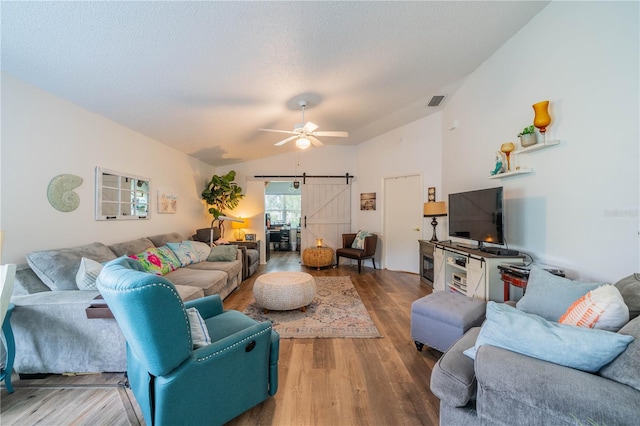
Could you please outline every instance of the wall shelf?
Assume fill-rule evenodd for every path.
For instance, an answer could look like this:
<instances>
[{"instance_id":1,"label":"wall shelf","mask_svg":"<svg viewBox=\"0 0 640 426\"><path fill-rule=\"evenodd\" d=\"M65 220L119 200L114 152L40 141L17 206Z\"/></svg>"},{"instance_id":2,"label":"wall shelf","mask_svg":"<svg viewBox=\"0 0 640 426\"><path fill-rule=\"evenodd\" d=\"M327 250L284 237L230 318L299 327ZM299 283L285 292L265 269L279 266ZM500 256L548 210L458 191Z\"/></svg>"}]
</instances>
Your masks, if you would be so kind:
<instances>
[{"instance_id":1,"label":"wall shelf","mask_svg":"<svg viewBox=\"0 0 640 426\"><path fill-rule=\"evenodd\" d=\"M561 141L559 140L551 140L544 143L539 143L513 152L512 155L516 155L529 153L547 148L554 146L559 145ZM519 168L519 169L512 171L489 176L489 179L501 179L523 174L527 174L533 172L533 169L529 168Z\"/></svg>"},{"instance_id":2,"label":"wall shelf","mask_svg":"<svg viewBox=\"0 0 640 426\"><path fill-rule=\"evenodd\" d=\"M489 179L500 179L523 174L531 173L533 170L529 168L520 168L520 169L512 171L489 176Z\"/></svg>"}]
</instances>

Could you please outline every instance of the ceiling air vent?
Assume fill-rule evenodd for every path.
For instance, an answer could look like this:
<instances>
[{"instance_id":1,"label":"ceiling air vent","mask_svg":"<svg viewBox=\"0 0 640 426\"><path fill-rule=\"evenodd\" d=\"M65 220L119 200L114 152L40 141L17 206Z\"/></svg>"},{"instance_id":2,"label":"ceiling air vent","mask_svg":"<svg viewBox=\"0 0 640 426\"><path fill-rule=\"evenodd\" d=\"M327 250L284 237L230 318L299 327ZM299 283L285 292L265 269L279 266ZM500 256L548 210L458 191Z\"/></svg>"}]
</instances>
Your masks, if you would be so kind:
<instances>
[{"instance_id":1,"label":"ceiling air vent","mask_svg":"<svg viewBox=\"0 0 640 426\"><path fill-rule=\"evenodd\" d=\"M429 102L427 106L431 107L435 107L439 106L442 101L444 100L445 96L441 95L442 96L433 96L431 100Z\"/></svg>"}]
</instances>

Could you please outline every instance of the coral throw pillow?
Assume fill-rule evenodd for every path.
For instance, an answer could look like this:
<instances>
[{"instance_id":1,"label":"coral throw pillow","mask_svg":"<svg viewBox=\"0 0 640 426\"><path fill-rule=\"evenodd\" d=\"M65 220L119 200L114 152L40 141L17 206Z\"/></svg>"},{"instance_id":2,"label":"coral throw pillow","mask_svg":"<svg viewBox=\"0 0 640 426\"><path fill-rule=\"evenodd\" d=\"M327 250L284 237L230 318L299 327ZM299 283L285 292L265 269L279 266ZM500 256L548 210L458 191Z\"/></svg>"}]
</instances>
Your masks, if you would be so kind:
<instances>
[{"instance_id":1,"label":"coral throw pillow","mask_svg":"<svg viewBox=\"0 0 640 426\"><path fill-rule=\"evenodd\" d=\"M560 318L558 323L584 327L601 329L611 331L616 331L629 321L629 311L619 291L613 285L607 284L590 291L586 294L574 302Z\"/></svg>"}]
</instances>

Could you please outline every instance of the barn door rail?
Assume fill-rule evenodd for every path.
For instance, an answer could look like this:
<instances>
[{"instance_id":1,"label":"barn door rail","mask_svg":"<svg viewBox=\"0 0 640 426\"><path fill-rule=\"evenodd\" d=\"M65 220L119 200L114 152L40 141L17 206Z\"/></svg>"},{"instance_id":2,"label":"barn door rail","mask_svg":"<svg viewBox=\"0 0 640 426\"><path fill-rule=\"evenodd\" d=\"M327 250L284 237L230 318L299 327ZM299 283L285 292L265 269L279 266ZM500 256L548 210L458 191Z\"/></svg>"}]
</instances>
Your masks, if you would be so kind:
<instances>
[{"instance_id":1,"label":"barn door rail","mask_svg":"<svg viewBox=\"0 0 640 426\"><path fill-rule=\"evenodd\" d=\"M294 178L302 178L302 183L306 185L306 178L321 179L326 179L345 178L347 186L350 183L348 179L352 179L356 176L350 175L348 172L344 175L307 175L305 172L301 175L255 175L254 178L259 179L272 179L276 178L281 179L285 178L289 179Z\"/></svg>"}]
</instances>

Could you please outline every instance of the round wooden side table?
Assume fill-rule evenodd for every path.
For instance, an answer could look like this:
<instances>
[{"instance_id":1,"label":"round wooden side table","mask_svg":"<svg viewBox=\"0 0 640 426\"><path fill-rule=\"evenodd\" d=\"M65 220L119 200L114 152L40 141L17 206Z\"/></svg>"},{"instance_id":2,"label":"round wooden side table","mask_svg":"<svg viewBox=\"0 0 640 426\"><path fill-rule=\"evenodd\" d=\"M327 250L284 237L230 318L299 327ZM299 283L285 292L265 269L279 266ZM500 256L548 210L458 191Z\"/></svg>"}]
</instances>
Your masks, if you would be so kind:
<instances>
[{"instance_id":1,"label":"round wooden side table","mask_svg":"<svg viewBox=\"0 0 640 426\"><path fill-rule=\"evenodd\" d=\"M319 270L323 267L327 267L332 265L334 253L332 248L328 247L314 247L310 248L304 249L302 257L304 265L310 267L314 267Z\"/></svg>"}]
</instances>

